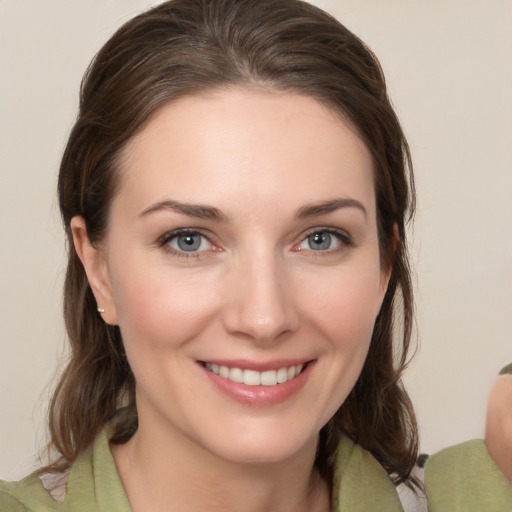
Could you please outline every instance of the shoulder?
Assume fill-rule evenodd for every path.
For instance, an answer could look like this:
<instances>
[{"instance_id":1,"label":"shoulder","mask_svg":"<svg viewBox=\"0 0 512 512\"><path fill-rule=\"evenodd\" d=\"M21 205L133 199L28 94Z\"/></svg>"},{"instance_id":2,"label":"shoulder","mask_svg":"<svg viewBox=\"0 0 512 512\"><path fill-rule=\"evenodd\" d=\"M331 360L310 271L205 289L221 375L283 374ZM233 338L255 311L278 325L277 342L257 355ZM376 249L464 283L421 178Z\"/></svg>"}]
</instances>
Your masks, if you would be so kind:
<instances>
[{"instance_id":1,"label":"shoulder","mask_svg":"<svg viewBox=\"0 0 512 512\"><path fill-rule=\"evenodd\" d=\"M10 482L0 481L0 510L3 512L29 512L37 510L41 512L50 512L55 508L48 508L46 501L45 490L36 475L31 475L18 482Z\"/></svg>"},{"instance_id":2,"label":"shoulder","mask_svg":"<svg viewBox=\"0 0 512 512\"><path fill-rule=\"evenodd\" d=\"M430 511L484 510L488 512L512 510L512 487L506 478L496 465L489 455L483 440L473 440L447 448L428 458L425 467L425 486L428 498Z\"/></svg>"},{"instance_id":3,"label":"shoulder","mask_svg":"<svg viewBox=\"0 0 512 512\"><path fill-rule=\"evenodd\" d=\"M109 448L109 442L111 434L111 426L106 426L102 432L98 435L93 445L80 456L71 466L68 472L48 475L42 475L35 473L18 482L0 482L0 512L33 512L80 511L87 510L88 512L114 510L118 512L130 512L130 506L123 487Z\"/></svg>"},{"instance_id":4,"label":"shoulder","mask_svg":"<svg viewBox=\"0 0 512 512\"><path fill-rule=\"evenodd\" d=\"M395 487L386 472L378 462L370 453L351 441L348 437L344 437L339 444L336 456L335 475L333 489L333 511L340 512L348 511L352 512L359 511L378 510L382 512L394 512L403 510Z\"/></svg>"},{"instance_id":5,"label":"shoulder","mask_svg":"<svg viewBox=\"0 0 512 512\"><path fill-rule=\"evenodd\" d=\"M37 471L16 482L8 482L0 481L0 512L52 512L68 510L76 511L83 510L83 506L87 503L90 511L96 510L94 500L94 493L82 494L82 484L87 485L90 479L84 478L91 474L90 454L92 448L83 454L71 467L69 471L58 473L44 473ZM69 485L69 475L76 474L74 485ZM72 495L79 493L82 499L77 499ZM72 500L67 499L69 495L73 496Z\"/></svg>"},{"instance_id":6,"label":"shoulder","mask_svg":"<svg viewBox=\"0 0 512 512\"><path fill-rule=\"evenodd\" d=\"M27 510L24 506L15 496L10 489L10 484L0 481L0 510L3 512L24 512Z\"/></svg>"},{"instance_id":7,"label":"shoulder","mask_svg":"<svg viewBox=\"0 0 512 512\"><path fill-rule=\"evenodd\" d=\"M40 475L36 472L17 482L8 482L0 481L0 512L50 512L62 510L61 503L63 502L66 489L67 473L49 474Z\"/></svg>"}]
</instances>

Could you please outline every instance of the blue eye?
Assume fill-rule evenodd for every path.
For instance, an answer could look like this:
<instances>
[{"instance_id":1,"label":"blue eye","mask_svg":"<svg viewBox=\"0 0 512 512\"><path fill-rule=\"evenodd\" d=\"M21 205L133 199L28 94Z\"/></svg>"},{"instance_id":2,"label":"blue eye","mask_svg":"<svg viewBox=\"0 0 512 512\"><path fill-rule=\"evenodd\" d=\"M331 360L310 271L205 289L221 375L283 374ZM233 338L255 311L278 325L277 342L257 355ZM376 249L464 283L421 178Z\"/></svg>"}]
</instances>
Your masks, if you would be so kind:
<instances>
[{"instance_id":1,"label":"blue eye","mask_svg":"<svg viewBox=\"0 0 512 512\"><path fill-rule=\"evenodd\" d=\"M340 246L349 244L348 237L334 231L322 230L318 230L313 232L312 232L299 244L298 249L301 250L309 250L321 252L322 251L333 251L340 248Z\"/></svg>"},{"instance_id":2,"label":"blue eye","mask_svg":"<svg viewBox=\"0 0 512 512\"><path fill-rule=\"evenodd\" d=\"M327 250L331 248L332 238L329 233L321 232L323 233L315 233L311 235L306 239L308 244L309 248L313 250Z\"/></svg>"},{"instance_id":3,"label":"blue eye","mask_svg":"<svg viewBox=\"0 0 512 512\"><path fill-rule=\"evenodd\" d=\"M166 239L165 244L175 251L178 252L200 252L211 249L212 245L204 235L196 232L179 232L173 234Z\"/></svg>"}]
</instances>

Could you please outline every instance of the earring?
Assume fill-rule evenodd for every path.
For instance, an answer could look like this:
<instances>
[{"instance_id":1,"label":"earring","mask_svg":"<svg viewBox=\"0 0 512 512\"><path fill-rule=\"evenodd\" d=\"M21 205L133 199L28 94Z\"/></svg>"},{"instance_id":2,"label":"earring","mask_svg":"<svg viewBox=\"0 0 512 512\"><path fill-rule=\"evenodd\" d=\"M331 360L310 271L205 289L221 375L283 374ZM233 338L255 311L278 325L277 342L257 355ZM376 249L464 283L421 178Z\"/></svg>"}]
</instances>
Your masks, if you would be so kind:
<instances>
[{"instance_id":1,"label":"earring","mask_svg":"<svg viewBox=\"0 0 512 512\"><path fill-rule=\"evenodd\" d=\"M100 314L105 312L105 309L101 308L98 307L97 310Z\"/></svg>"}]
</instances>

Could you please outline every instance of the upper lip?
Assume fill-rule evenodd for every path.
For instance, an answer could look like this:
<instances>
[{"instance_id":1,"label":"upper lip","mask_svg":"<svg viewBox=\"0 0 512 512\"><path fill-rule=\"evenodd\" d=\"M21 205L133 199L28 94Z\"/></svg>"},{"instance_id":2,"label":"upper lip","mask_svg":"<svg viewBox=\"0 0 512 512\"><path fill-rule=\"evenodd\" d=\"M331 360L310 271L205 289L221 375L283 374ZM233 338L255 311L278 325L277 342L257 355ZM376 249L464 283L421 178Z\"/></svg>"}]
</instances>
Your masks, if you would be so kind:
<instances>
[{"instance_id":1,"label":"upper lip","mask_svg":"<svg viewBox=\"0 0 512 512\"><path fill-rule=\"evenodd\" d=\"M209 363L230 368L238 368L252 370L262 372L272 370L277 370L284 367L289 367L293 366L304 365L313 361L312 359L304 358L293 358L288 359L278 359L266 361L258 361L243 359L207 359L199 361L203 364Z\"/></svg>"}]
</instances>

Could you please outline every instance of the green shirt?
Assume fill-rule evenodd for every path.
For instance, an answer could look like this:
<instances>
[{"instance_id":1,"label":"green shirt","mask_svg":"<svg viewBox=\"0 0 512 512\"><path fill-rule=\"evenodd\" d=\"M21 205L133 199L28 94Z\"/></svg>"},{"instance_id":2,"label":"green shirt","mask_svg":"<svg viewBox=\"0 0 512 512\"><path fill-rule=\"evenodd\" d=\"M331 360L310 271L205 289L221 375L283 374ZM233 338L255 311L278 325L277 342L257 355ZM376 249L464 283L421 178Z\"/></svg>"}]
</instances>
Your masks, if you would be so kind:
<instances>
[{"instance_id":1,"label":"green shirt","mask_svg":"<svg viewBox=\"0 0 512 512\"><path fill-rule=\"evenodd\" d=\"M110 451L108 428L98 436L94 445L73 464L68 475L65 500L61 503L56 502L44 488L38 475L34 474L14 483L0 482L0 512L132 512ZM426 467L425 483L431 512L456 512L460 511L497 512L512 511L512 487L488 455L483 441L472 441L445 450L429 458ZM401 512L402 507L394 486L384 470L370 453L345 437L339 445L335 475L332 512Z\"/></svg>"}]
</instances>

